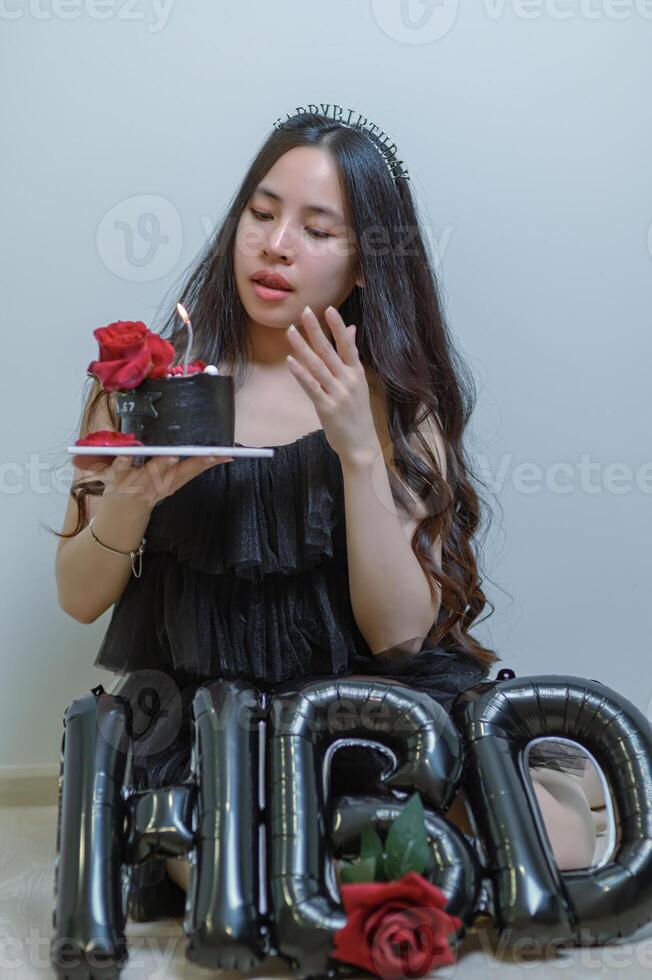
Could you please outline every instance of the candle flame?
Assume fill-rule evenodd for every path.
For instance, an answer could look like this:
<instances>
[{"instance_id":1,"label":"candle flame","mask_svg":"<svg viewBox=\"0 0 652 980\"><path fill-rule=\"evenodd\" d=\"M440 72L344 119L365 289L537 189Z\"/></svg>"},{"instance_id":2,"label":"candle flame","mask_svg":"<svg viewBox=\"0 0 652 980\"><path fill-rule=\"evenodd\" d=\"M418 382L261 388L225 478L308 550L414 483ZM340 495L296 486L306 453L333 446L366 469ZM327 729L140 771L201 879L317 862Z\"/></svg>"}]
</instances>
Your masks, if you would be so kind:
<instances>
[{"instance_id":1,"label":"candle flame","mask_svg":"<svg viewBox=\"0 0 652 980\"><path fill-rule=\"evenodd\" d=\"M186 310L181 303L177 303L176 306L178 312L184 323L185 323L187 327L190 323L190 319Z\"/></svg>"},{"instance_id":2,"label":"candle flame","mask_svg":"<svg viewBox=\"0 0 652 980\"><path fill-rule=\"evenodd\" d=\"M186 310L181 303L177 303L177 310L187 329L188 333L188 338L183 363L183 375L188 375L188 362L193 339L193 334L191 322Z\"/></svg>"}]
</instances>

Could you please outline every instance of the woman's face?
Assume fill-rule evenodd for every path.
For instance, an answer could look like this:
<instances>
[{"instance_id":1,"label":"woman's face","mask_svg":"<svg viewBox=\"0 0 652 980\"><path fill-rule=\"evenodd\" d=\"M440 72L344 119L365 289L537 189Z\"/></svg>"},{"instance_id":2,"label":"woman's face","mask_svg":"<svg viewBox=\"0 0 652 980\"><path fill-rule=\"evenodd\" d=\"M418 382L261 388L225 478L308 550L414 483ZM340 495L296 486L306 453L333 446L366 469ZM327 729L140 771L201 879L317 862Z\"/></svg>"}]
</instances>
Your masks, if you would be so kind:
<instances>
[{"instance_id":1,"label":"woman's face","mask_svg":"<svg viewBox=\"0 0 652 980\"><path fill-rule=\"evenodd\" d=\"M287 151L267 173L245 206L236 231L234 265L237 289L242 303L251 320L262 325L286 329L291 322L300 327L300 315L308 304L323 323L323 313L329 305L339 308L356 284L361 285L357 270L353 231L346 221L345 206L334 162L327 152L318 147L300 146ZM278 298L267 298L251 278L263 269L283 277L293 288Z\"/></svg>"}]
</instances>

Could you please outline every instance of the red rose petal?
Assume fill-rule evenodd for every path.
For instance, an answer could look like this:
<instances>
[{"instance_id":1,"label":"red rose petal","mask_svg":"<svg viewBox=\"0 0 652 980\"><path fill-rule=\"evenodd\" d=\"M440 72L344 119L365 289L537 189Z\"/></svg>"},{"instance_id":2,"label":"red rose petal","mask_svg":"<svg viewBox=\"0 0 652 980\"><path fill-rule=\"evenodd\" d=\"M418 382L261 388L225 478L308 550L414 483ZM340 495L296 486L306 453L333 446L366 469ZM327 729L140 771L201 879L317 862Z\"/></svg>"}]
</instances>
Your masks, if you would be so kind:
<instances>
[{"instance_id":1,"label":"red rose petal","mask_svg":"<svg viewBox=\"0 0 652 980\"><path fill-rule=\"evenodd\" d=\"M445 914L442 921L433 921L429 913L438 918L443 914L434 909L411 909L387 916L381 923L376 933L371 950L375 969L384 977L422 976L430 972L434 965L448 965L455 962L447 940L448 926Z\"/></svg>"},{"instance_id":2,"label":"red rose petal","mask_svg":"<svg viewBox=\"0 0 652 980\"><path fill-rule=\"evenodd\" d=\"M164 377L175 355L175 349L170 342L156 334L150 333L146 340L147 345L152 359L152 367L148 376L151 378Z\"/></svg>"},{"instance_id":3,"label":"red rose petal","mask_svg":"<svg viewBox=\"0 0 652 980\"><path fill-rule=\"evenodd\" d=\"M100 360L117 360L132 356L137 353L150 333L149 328L141 321L117 321L104 327L98 328L92 332L100 347Z\"/></svg>"},{"instance_id":4,"label":"red rose petal","mask_svg":"<svg viewBox=\"0 0 652 980\"><path fill-rule=\"evenodd\" d=\"M420 976L431 971L433 964L446 965L455 962L448 940L449 933L454 933L463 924L460 918L446 914L445 910L448 900L441 890L416 872L411 872L394 882L376 882L341 885L340 892L347 917L347 925L333 935L334 958L385 977L404 977L407 964L412 976ZM407 957L407 963L400 962Z\"/></svg>"},{"instance_id":5,"label":"red rose petal","mask_svg":"<svg viewBox=\"0 0 652 980\"><path fill-rule=\"evenodd\" d=\"M106 429L108 430L97 430L90 433L85 437L80 438L75 441L74 445L79 446L89 445L114 446L141 446L145 444L134 437L133 433L124 433Z\"/></svg>"},{"instance_id":6,"label":"red rose petal","mask_svg":"<svg viewBox=\"0 0 652 980\"><path fill-rule=\"evenodd\" d=\"M95 361L90 363L87 370L98 378L105 390L127 390L138 387L148 375L152 365L151 355L147 347L143 346L142 351L133 357L114 361Z\"/></svg>"},{"instance_id":7,"label":"red rose petal","mask_svg":"<svg viewBox=\"0 0 652 980\"><path fill-rule=\"evenodd\" d=\"M199 360L188 363L187 373L189 374L203 372L206 365L205 361ZM184 375L184 371L183 364L180 364L168 369L168 375L177 376Z\"/></svg>"},{"instance_id":8,"label":"red rose petal","mask_svg":"<svg viewBox=\"0 0 652 980\"><path fill-rule=\"evenodd\" d=\"M114 430L96 430L85 437L77 439L73 445L78 446L110 446L116 448L116 455L119 455L120 448L145 445L130 433L121 433ZM95 472L100 471L111 465L115 457L114 455L80 455L72 454L72 465L80 470Z\"/></svg>"}]
</instances>

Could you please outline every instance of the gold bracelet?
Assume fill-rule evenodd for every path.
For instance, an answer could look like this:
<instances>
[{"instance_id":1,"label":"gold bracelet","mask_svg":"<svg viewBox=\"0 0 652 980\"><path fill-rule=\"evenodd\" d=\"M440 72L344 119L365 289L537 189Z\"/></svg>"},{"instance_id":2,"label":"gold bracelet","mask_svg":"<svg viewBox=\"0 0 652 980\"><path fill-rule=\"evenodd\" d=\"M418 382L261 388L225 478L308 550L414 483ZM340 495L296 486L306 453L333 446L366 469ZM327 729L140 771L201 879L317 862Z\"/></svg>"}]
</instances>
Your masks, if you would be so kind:
<instances>
[{"instance_id":1,"label":"gold bracelet","mask_svg":"<svg viewBox=\"0 0 652 980\"><path fill-rule=\"evenodd\" d=\"M97 537L93 529L92 525L95 518L93 517L90 521L88 526L91 534L96 543L106 550L111 552L117 554L130 558L131 562L133 575L138 578L141 574L142 570L142 556L145 549L146 539L147 538L143 537L137 549L128 552L124 552L106 545L101 542ZM136 573L135 560L137 557L139 561L139 569Z\"/></svg>"}]
</instances>

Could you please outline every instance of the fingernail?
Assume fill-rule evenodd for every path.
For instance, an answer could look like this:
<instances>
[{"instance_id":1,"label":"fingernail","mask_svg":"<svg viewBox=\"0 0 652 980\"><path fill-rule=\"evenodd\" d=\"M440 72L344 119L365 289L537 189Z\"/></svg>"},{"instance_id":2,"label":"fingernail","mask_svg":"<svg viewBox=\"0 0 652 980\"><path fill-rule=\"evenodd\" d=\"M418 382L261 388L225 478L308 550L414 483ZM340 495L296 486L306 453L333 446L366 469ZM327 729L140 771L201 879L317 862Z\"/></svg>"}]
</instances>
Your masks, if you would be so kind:
<instances>
[{"instance_id":1,"label":"fingernail","mask_svg":"<svg viewBox=\"0 0 652 980\"><path fill-rule=\"evenodd\" d=\"M177 456L173 456L168 458L168 463L173 464L179 461L179 457Z\"/></svg>"},{"instance_id":2,"label":"fingernail","mask_svg":"<svg viewBox=\"0 0 652 980\"><path fill-rule=\"evenodd\" d=\"M288 328L288 332L292 332L294 333L296 332L296 328L293 323Z\"/></svg>"}]
</instances>

